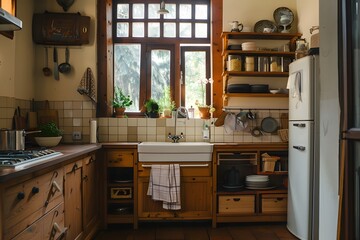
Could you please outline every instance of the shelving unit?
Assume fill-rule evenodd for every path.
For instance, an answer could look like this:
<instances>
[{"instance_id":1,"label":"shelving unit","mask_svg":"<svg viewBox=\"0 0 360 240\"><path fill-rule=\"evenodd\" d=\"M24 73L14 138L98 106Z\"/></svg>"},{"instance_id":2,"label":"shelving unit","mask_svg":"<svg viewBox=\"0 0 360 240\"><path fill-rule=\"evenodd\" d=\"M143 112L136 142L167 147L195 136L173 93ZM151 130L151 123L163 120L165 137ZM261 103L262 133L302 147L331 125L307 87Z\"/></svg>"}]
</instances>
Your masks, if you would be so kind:
<instances>
[{"instance_id":1,"label":"shelving unit","mask_svg":"<svg viewBox=\"0 0 360 240\"><path fill-rule=\"evenodd\" d=\"M228 106L229 98L249 98L253 97L258 98L280 98L278 99L288 98L288 94L244 93L227 93L227 87L230 77L259 77L285 79L289 76L287 71L265 72L261 72L256 70L252 71L244 71L243 66L241 71L228 71L227 64L228 55L240 55L243 61L245 57L258 57L262 56L267 57L280 57L283 59L293 60L295 57L295 41L302 36L298 33L294 34L280 33L266 33L244 32L223 32L221 36L223 44L223 49L222 53L223 59L223 79L224 77L223 86L223 106ZM247 40L264 41L280 40L289 44L289 51L273 51L270 49L255 51L249 51L229 49L230 42L240 43ZM272 82L277 80L271 79Z\"/></svg>"},{"instance_id":2,"label":"shelving unit","mask_svg":"<svg viewBox=\"0 0 360 240\"><path fill-rule=\"evenodd\" d=\"M287 215L287 161L288 148L287 144L280 143L278 144L264 144L260 145L254 144L229 145L217 146L214 152L214 173L213 184L214 188L213 197L213 227L216 227L217 223L228 222L279 222L286 221ZM265 189L247 189L245 180L247 175L268 175L273 188ZM279 156L279 162L282 166L277 165L273 172L264 172L262 166L262 159L261 155L265 152L272 156ZM226 174L234 167L238 170L241 181L241 186L237 188L230 188L225 184Z\"/></svg>"},{"instance_id":3,"label":"shelving unit","mask_svg":"<svg viewBox=\"0 0 360 240\"><path fill-rule=\"evenodd\" d=\"M137 206L136 202L137 196L137 192L136 188L137 182L137 172L136 168L137 154L136 146L123 146L122 148L118 147L105 150L106 162L106 199L105 214L106 224L128 223L133 224L134 228L137 228Z\"/></svg>"}]
</instances>

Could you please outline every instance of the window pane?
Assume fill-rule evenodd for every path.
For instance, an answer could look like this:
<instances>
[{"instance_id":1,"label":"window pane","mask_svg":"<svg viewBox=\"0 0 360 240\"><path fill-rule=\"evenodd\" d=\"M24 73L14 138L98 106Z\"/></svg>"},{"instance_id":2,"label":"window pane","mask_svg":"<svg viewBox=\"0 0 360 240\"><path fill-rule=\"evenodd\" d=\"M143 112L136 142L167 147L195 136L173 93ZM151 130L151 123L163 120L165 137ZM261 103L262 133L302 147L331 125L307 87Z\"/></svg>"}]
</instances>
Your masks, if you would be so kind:
<instances>
[{"instance_id":1,"label":"window pane","mask_svg":"<svg viewBox=\"0 0 360 240\"><path fill-rule=\"evenodd\" d=\"M174 23L164 23L164 37L176 37L176 24Z\"/></svg>"},{"instance_id":2,"label":"window pane","mask_svg":"<svg viewBox=\"0 0 360 240\"><path fill-rule=\"evenodd\" d=\"M149 23L148 26L148 37L160 37L160 23L156 23L158 22L154 23Z\"/></svg>"},{"instance_id":3,"label":"window pane","mask_svg":"<svg viewBox=\"0 0 360 240\"><path fill-rule=\"evenodd\" d=\"M176 19L176 4L165 4L165 8L170 12L164 15L164 19Z\"/></svg>"},{"instance_id":4,"label":"window pane","mask_svg":"<svg viewBox=\"0 0 360 240\"><path fill-rule=\"evenodd\" d=\"M151 98L157 100L161 99L164 95L164 90L170 87L170 70L171 52L168 50L152 50L151 53Z\"/></svg>"},{"instance_id":5,"label":"window pane","mask_svg":"<svg viewBox=\"0 0 360 240\"><path fill-rule=\"evenodd\" d=\"M179 9L179 18L182 19L191 19L192 17L191 4L180 4Z\"/></svg>"},{"instance_id":6,"label":"window pane","mask_svg":"<svg viewBox=\"0 0 360 240\"><path fill-rule=\"evenodd\" d=\"M115 86L120 86L125 95L130 95L133 101L133 105L127 108L127 111L139 111L139 105L140 83L140 62L141 46L138 44L116 44L114 48L114 82Z\"/></svg>"},{"instance_id":7,"label":"window pane","mask_svg":"<svg viewBox=\"0 0 360 240\"><path fill-rule=\"evenodd\" d=\"M180 30L179 28L180 33L179 31L179 36L183 38L190 38L191 36L191 23L180 23L179 26Z\"/></svg>"},{"instance_id":8,"label":"window pane","mask_svg":"<svg viewBox=\"0 0 360 240\"><path fill-rule=\"evenodd\" d=\"M117 23L117 31L116 36L119 37L128 37L129 35L129 23L125 22L127 23Z\"/></svg>"},{"instance_id":9,"label":"window pane","mask_svg":"<svg viewBox=\"0 0 360 240\"><path fill-rule=\"evenodd\" d=\"M157 12L160 8L160 4L148 4L148 18L151 19L158 19L160 18L160 14L157 13Z\"/></svg>"},{"instance_id":10,"label":"window pane","mask_svg":"<svg viewBox=\"0 0 360 240\"><path fill-rule=\"evenodd\" d=\"M138 22L132 24L132 28L133 26L132 31L133 31L132 34L133 37L144 37L144 24L143 22L137 23Z\"/></svg>"},{"instance_id":11,"label":"window pane","mask_svg":"<svg viewBox=\"0 0 360 240\"><path fill-rule=\"evenodd\" d=\"M133 4L133 19L144 19L144 4Z\"/></svg>"},{"instance_id":12,"label":"window pane","mask_svg":"<svg viewBox=\"0 0 360 240\"><path fill-rule=\"evenodd\" d=\"M117 18L120 19L129 19L129 4L118 4L117 7Z\"/></svg>"},{"instance_id":13,"label":"window pane","mask_svg":"<svg viewBox=\"0 0 360 240\"><path fill-rule=\"evenodd\" d=\"M206 83L202 80L206 79L206 51L186 51L185 54L185 104L187 108L191 107L191 106L195 107L195 103L197 100L200 104L205 105L206 103Z\"/></svg>"},{"instance_id":14,"label":"window pane","mask_svg":"<svg viewBox=\"0 0 360 240\"><path fill-rule=\"evenodd\" d=\"M198 38L207 38L208 34L207 36L207 24L205 23L196 23L195 26L195 37Z\"/></svg>"},{"instance_id":15,"label":"window pane","mask_svg":"<svg viewBox=\"0 0 360 240\"><path fill-rule=\"evenodd\" d=\"M195 8L195 19L208 19L207 12L208 14L207 5L196 5Z\"/></svg>"}]
</instances>

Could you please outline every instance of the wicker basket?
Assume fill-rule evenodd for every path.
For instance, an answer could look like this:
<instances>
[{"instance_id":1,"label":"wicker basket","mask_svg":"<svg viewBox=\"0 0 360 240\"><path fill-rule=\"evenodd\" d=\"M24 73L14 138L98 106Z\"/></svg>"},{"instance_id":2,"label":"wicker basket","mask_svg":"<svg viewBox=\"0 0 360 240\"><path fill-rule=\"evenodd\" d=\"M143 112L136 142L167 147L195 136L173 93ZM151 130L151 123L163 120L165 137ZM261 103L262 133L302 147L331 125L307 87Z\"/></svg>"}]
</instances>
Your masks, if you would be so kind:
<instances>
[{"instance_id":1,"label":"wicker basket","mask_svg":"<svg viewBox=\"0 0 360 240\"><path fill-rule=\"evenodd\" d=\"M278 135L279 135L281 140L283 141L281 142L288 142L288 129L281 129L279 130L278 131Z\"/></svg>"}]
</instances>

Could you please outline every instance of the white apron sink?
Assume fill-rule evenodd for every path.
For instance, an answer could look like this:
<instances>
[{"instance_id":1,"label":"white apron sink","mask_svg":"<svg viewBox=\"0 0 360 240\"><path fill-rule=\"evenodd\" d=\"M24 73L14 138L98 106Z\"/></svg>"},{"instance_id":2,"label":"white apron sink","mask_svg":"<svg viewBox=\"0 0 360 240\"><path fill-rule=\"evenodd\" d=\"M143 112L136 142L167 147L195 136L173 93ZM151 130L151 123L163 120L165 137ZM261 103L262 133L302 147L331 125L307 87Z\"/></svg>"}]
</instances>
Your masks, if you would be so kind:
<instances>
[{"instance_id":1,"label":"white apron sink","mask_svg":"<svg viewBox=\"0 0 360 240\"><path fill-rule=\"evenodd\" d=\"M138 145L139 162L207 162L211 161L212 157L213 148L213 144L206 142L182 142L178 143L166 142L143 142Z\"/></svg>"}]
</instances>

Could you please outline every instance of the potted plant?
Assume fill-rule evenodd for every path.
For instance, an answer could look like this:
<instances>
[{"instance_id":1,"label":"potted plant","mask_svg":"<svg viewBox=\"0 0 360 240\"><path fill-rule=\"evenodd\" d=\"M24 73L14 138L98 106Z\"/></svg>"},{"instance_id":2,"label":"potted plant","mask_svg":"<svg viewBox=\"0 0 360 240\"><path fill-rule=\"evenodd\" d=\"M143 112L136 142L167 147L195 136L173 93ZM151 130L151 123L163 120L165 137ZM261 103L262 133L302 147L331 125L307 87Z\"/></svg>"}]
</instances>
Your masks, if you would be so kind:
<instances>
[{"instance_id":1,"label":"potted plant","mask_svg":"<svg viewBox=\"0 0 360 240\"><path fill-rule=\"evenodd\" d=\"M151 98L152 99L147 100L145 104L146 111L146 115L151 118L158 118L159 116L159 104L155 100Z\"/></svg>"},{"instance_id":2,"label":"potted plant","mask_svg":"<svg viewBox=\"0 0 360 240\"><path fill-rule=\"evenodd\" d=\"M39 128L41 131L35 139L35 140L39 146L46 147L52 147L58 145L62 138L63 132L63 131L58 128L55 122L49 122L45 124L39 126Z\"/></svg>"},{"instance_id":3,"label":"potted plant","mask_svg":"<svg viewBox=\"0 0 360 240\"><path fill-rule=\"evenodd\" d=\"M114 97L112 103L115 113L116 117L124 117L124 113L127 107L131 106L133 102L130 97L129 95L125 95L120 88L120 87L116 86L114 90Z\"/></svg>"},{"instance_id":4,"label":"potted plant","mask_svg":"<svg viewBox=\"0 0 360 240\"><path fill-rule=\"evenodd\" d=\"M173 111L176 109L176 103L171 98L171 94L170 87L169 87L164 91L164 95L161 99L160 97L159 104L160 111L163 115L163 117L167 118L171 118L172 112Z\"/></svg>"}]
</instances>

